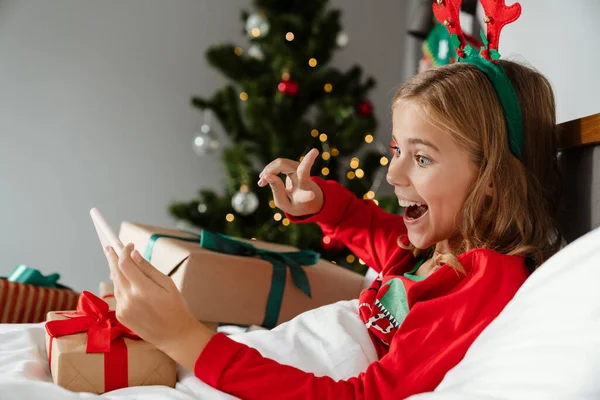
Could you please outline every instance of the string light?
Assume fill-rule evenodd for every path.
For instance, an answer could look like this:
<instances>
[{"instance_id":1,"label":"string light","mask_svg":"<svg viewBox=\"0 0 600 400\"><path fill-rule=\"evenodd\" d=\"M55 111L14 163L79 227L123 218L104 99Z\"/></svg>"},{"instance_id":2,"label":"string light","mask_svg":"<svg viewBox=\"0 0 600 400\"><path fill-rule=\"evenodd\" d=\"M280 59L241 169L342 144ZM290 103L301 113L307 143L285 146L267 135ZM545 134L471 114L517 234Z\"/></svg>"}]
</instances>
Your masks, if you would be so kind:
<instances>
[{"instance_id":1,"label":"string light","mask_svg":"<svg viewBox=\"0 0 600 400\"><path fill-rule=\"evenodd\" d=\"M299 162L302 162L304 158L304 156L302 156L299 158Z\"/></svg>"},{"instance_id":2,"label":"string light","mask_svg":"<svg viewBox=\"0 0 600 400\"><path fill-rule=\"evenodd\" d=\"M364 171L360 168L355 171L355 173L357 178L363 178L364 176Z\"/></svg>"},{"instance_id":3,"label":"string light","mask_svg":"<svg viewBox=\"0 0 600 400\"><path fill-rule=\"evenodd\" d=\"M317 64L317 60L315 58L311 58L308 62L309 66L312 67L316 67Z\"/></svg>"},{"instance_id":4,"label":"string light","mask_svg":"<svg viewBox=\"0 0 600 400\"><path fill-rule=\"evenodd\" d=\"M253 241L256 241L257 239L254 237L249 240Z\"/></svg>"},{"instance_id":5,"label":"string light","mask_svg":"<svg viewBox=\"0 0 600 400\"><path fill-rule=\"evenodd\" d=\"M350 165L351 168L355 169L359 167L359 159L355 157L354 156L351 160Z\"/></svg>"},{"instance_id":6,"label":"string light","mask_svg":"<svg viewBox=\"0 0 600 400\"><path fill-rule=\"evenodd\" d=\"M331 154L334 158L335 157L339 155L339 150L335 147L331 149Z\"/></svg>"},{"instance_id":7,"label":"string light","mask_svg":"<svg viewBox=\"0 0 600 400\"><path fill-rule=\"evenodd\" d=\"M382 156L380 160L380 164L383 166L387 165L389 161L387 157L383 156Z\"/></svg>"},{"instance_id":8,"label":"string light","mask_svg":"<svg viewBox=\"0 0 600 400\"><path fill-rule=\"evenodd\" d=\"M379 205L379 201L377 199L373 199L373 202L377 205Z\"/></svg>"},{"instance_id":9,"label":"string light","mask_svg":"<svg viewBox=\"0 0 600 400\"><path fill-rule=\"evenodd\" d=\"M376 194L372 191L368 191L363 197L365 199L373 199L375 195Z\"/></svg>"},{"instance_id":10,"label":"string light","mask_svg":"<svg viewBox=\"0 0 600 400\"><path fill-rule=\"evenodd\" d=\"M283 72L281 78L283 79L281 80L288 81L290 79L290 75L289 72L285 71L287 72Z\"/></svg>"},{"instance_id":11,"label":"string light","mask_svg":"<svg viewBox=\"0 0 600 400\"><path fill-rule=\"evenodd\" d=\"M347 174L347 178L351 180L355 178L355 173L353 171L349 171Z\"/></svg>"},{"instance_id":12,"label":"string light","mask_svg":"<svg viewBox=\"0 0 600 400\"><path fill-rule=\"evenodd\" d=\"M325 92L329 93L330 92L334 89L333 88L332 84L328 83L327 82L324 86L324 88Z\"/></svg>"},{"instance_id":13,"label":"string light","mask_svg":"<svg viewBox=\"0 0 600 400\"><path fill-rule=\"evenodd\" d=\"M331 238L328 236L324 236L322 240L324 244L329 244L331 242Z\"/></svg>"},{"instance_id":14,"label":"string light","mask_svg":"<svg viewBox=\"0 0 600 400\"><path fill-rule=\"evenodd\" d=\"M282 221L282 223L285 227L286 226L290 225L290 220L288 218L284 218Z\"/></svg>"},{"instance_id":15,"label":"string light","mask_svg":"<svg viewBox=\"0 0 600 400\"><path fill-rule=\"evenodd\" d=\"M245 92L241 92L239 96L240 98L240 100L245 101L248 99L248 94Z\"/></svg>"},{"instance_id":16,"label":"string light","mask_svg":"<svg viewBox=\"0 0 600 400\"><path fill-rule=\"evenodd\" d=\"M226 216L227 223L228 222L232 222L235 218L233 214L229 213Z\"/></svg>"},{"instance_id":17,"label":"string light","mask_svg":"<svg viewBox=\"0 0 600 400\"><path fill-rule=\"evenodd\" d=\"M349 263L353 263L356 259L354 255L351 254L346 257L346 261Z\"/></svg>"},{"instance_id":18,"label":"string light","mask_svg":"<svg viewBox=\"0 0 600 400\"><path fill-rule=\"evenodd\" d=\"M275 213L273 217L275 221L280 221L282 219L282 215L279 213Z\"/></svg>"},{"instance_id":19,"label":"string light","mask_svg":"<svg viewBox=\"0 0 600 400\"><path fill-rule=\"evenodd\" d=\"M285 37L287 41L293 41L295 36L294 35L292 32L287 32Z\"/></svg>"},{"instance_id":20,"label":"string light","mask_svg":"<svg viewBox=\"0 0 600 400\"><path fill-rule=\"evenodd\" d=\"M311 136L313 137L317 137L319 135L319 131L316 129L312 129L311 132Z\"/></svg>"},{"instance_id":21,"label":"string light","mask_svg":"<svg viewBox=\"0 0 600 400\"><path fill-rule=\"evenodd\" d=\"M323 167L321 171L322 175L327 176L329 173L330 172L328 168L327 167Z\"/></svg>"},{"instance_id":22,"label":"string light","mask_svg":"<svg viewBox=\"0 0 600 400\"><path fill-rule=\"evenodd\" d=\"M362 265L365 265L365 262L361 259L359 259L359 263Z\"/></svg>"},{"instance_id":23,"label":"string light","mask_svg":"<svg viewBox=\"0 0 600 400\"><path fill-rule=\"evenodd\" d=\"M331 155L329 152L323 152L322 155L323 160L327 160L330 159Z\"/></svg>"},{"instance_id":24,"label":"string light","mask_svg":"<svg viewBox=\"0 0 600 400\"><path fill-rule=\"evenodd\" d=\"M321 133L319 136L319 140L322 142L328 141L327 140L327 135L325 133Z\"/></svg>"},{"instance_id":25,"label":"string light","mask_svg":"<svg viewBox=\"0 0 600 400\"><path fill-rule=\"evenodd\" d=\"M372 142L374 138L373 135L369 134L367 134L364 139L366 143L370 143Z\"/></svg>"},{"instance_id":26,"label":"string light","mask_svg":"<svg viewBox=\"0 0 600 400\"><path fill-rule=\"evenodd\" d=\"M276 207L275 202L274 200L270 200L269 203L270 208L274 208L273 209Z\"/></svg>"},{"instance_id":27,"label":"string light","mask_svg":"<svg viewBox=\"0 0 600 400\"><path fill-rule=\"evenodd\" d=\"M243 49L241 47L237 47L234 50L234 52L237 56L241 56L243 53Z\"/></svg>"},{"instance_id":28,"label":"string light","mask_svg":"<svg viewBox=\"0 0 600 400\"><path fill-rule=\"evenodd\" d=\"M258 28L253 28L251 31L252 36L255 37L259 37L261 33L260 29Z\"/></svg>"}]
</instances>

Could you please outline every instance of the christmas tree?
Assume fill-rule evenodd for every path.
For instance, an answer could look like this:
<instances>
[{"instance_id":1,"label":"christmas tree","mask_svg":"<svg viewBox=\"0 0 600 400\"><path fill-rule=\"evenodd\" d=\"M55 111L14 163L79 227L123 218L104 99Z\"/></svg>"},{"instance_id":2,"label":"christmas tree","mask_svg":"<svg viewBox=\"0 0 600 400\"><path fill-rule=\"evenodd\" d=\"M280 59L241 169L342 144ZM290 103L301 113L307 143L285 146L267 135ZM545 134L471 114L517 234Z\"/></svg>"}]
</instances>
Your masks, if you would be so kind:
<instances>
[{"instance_id":1,"label":"christmas tree","mask_svg":"<svg viewBox=\"0 0 600 400\"><path fill-rule=\"evenodd\" d=\"M375 192L385 175L385 165L389 162L388 149L373 139L377 123L367 93L376 85L373 78L364 78L360 67L354 66L345 72L329 66L333 53L346 45L348 37L340 25L340 10L328 9L328 0L302 1L254 0L255 12L242 11L243 33L248 42L247 50L234 44L221 44L207 49L206 56L208 63L225 75L231 82L208 98L194 97L191 105L216 117L233 144L222 151L223 160L229 178L223 196L209 190L200 190L197 197L188 202L178 202L170 205L170 214L186 224L236 237L269 241L317 251L326 259L363 273L367 267L339 243L323 235L316 224L293 224L275 207L269 188L257 188L258 174L266 164L277 158L299 159L312 148L318 148L321 154L313 167L312 175L341 182L359 197L377 202L384 209L394 213L399 208L395 197L375 198ZM215 151L220 143L206 122L195 137L194 146L198 154Z\"/></svg>"}]
</instances>

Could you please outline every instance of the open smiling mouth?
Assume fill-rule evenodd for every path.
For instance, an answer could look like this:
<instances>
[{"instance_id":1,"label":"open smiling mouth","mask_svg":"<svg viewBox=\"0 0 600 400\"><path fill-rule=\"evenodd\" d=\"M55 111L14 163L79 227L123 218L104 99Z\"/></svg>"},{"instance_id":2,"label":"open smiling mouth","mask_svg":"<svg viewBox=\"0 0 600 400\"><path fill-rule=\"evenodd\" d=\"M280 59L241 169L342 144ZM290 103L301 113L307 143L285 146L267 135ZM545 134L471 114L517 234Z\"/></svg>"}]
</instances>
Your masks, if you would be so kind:
<instances>
[{"instance_id":1,"label":"open smiling mouth","mask_svg":"<svg viewBox=\"0 0 600 400\"><path fill-rule=\"evenodd\" d=\"M426 214L428 210L428 205L424 204L417 203L404 200L399 200L399 206L405 207L404 216L407 219L411 220L415 220L420 218Z\"/></svg>"}]
</instances>

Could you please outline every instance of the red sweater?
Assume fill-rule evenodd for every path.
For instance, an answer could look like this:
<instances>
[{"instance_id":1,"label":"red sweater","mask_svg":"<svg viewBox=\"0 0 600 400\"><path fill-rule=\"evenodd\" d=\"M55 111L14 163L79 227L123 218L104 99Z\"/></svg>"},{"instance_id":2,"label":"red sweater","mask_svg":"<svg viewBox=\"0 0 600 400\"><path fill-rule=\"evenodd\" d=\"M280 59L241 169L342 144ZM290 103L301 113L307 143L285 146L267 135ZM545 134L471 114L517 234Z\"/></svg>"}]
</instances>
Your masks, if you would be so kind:
<instances>
[{"instance_id":1,"label":"red sweater","mask_svg":"<svg viewBox=\"0 0 600 400\"><path fill-rule=\"evenodd\" d=\"M243 399L402 399L414 394L431 391L439 384L446 373L460 361L471 344L481 332L502 310L528 276L523 257L503 255L488 249L477 249L461 254L458 258L465 270L465 274L458 273L448 265L442 266L425 279L408 273L417 263L411 253L397 246L397 238L407 232L402 217L386 213L369 200L360 200L338 183L314 178L323 190L325 201L323 208L319 213L300 222L318 222L325 234L340 240L368 265L381 273L370 287L362 292L359 299L359 313L366 323L381 360L371 364L363 373L344 381L336 381L328 377L320 377L263 357L257 350L236 342L219 333L213 337L196 361L194 372L199 379L222 391Z\"/></svg>"}]
</instances>

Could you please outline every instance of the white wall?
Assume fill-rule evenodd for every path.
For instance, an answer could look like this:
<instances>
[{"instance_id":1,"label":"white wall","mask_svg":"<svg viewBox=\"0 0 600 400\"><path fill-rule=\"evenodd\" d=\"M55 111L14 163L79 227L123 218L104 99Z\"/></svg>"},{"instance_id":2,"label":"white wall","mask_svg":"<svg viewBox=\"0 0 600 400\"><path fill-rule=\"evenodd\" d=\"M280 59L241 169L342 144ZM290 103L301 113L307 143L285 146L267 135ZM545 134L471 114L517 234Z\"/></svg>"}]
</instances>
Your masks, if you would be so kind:
<instances>
[{"instance_id":1,"label":"white wall","mask_svg":"<svg viewBox=\"0 0 600 400\"><path fill-rule=\"evenodd\" d=\"M200 121L200 114L188 105L191 95L208 95L225 83L224 79L204 62L204 51L209 45L232 40L244 45L239 14L240 8L249 4L248 0L96 0L0 0L0 276L7 276L18 263L24 263L48 273L58 272L63 275L62 282L75 288L96 291L98 282L108 277L107 267L87 212L93 206L98 206L116 229L123 219L169 226L174 223L167 214L167 204L173 199L188 200L201 187L220 188L224 175L219 156L198 158L191 149L192 134ZM372 98L381 124L380 137L385 144L390 130L389 101L401 77L404 29L403 2L396 0L378 0L376 8L371 2L339 0L331 2L344 10L343 23L351 39L347 47L337 56L335 64L343 69L356 61L377 78L379 85Z\"/></svg>"},{"instance_id":2,"label":"white wall","mask_svg":"<svg viewBox=\"0 0 600 400\"><path fill-rule=\"evenodd\" d=\"M555 0L534 1L530 0L521 0L522 12L520 19L502 29L499 49L502 57L529 63L546 76L552 84L555 92L557 105L557 121L561 122L600 112L600 78L598 72L600 68L600 55L598 41L600 37L600 0L579 0L575 1Z\"/></svg>"}]
</instances>

